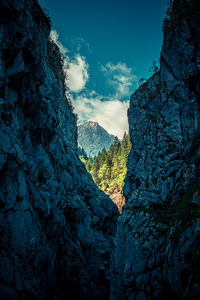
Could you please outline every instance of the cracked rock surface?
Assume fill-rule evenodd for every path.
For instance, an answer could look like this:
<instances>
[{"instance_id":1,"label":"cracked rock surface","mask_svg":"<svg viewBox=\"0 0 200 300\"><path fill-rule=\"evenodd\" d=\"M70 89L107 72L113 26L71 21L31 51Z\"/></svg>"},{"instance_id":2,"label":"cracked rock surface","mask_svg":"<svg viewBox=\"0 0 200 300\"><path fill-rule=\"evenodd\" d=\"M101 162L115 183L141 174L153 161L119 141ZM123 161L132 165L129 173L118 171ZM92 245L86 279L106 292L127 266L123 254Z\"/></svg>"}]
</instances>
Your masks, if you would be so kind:
<instances>
[{"instance_id":1,"label":"cracked rock surface","mask_svg":"<svg viewBox=\"0 0 200 300\"><path fill-rule=\"evenodd\" d=\"M129 156L124 193L127 202L119 219L117 208L109 198L96 187L77 155L77 134L76 117L73 113L69 98L65 95L64 76L62 68L62 57L57 46L49 38L51 28L49 19L35 0L1 0L0 5L0 214L0 299L61 299L100 300L104 299L117 300L134 300L195 299L200 297L200 111L200 47L200 0L173 0L164 25L164 40L160 62L160 70L145 83L132 95L128 112L130 133L133 146Z\"/></svg>"},{"instance_id":2,"label":"cracked rock surface","mask_svg":"<svg viewBox=\"0 0 200 300\"><path fill-rule=\"evenodd\" d=\"M172 6L171 11L164 23L164 41L160 61L160 70L144 84L132 95L128 115L132 147L128 161L128 170L125 182L124 193L127 202L119 219L113 253L113 275L111 299L135 299L139 300L152 299L169 299L174 296L178 299L185 297L196 300L200 295L200 260L199 256L200 242L200 113L200 101L200 5L199 1L188 1L174 0Z\"/></svg>"},{"instance_id":3,"label":"cracked rock surface","mask_svg":"<svg viewBox=\"0 0 200 300\"><path fill-rule=\"evenodd\" d=\"M107 196L97 188L76 154L77 142L77 134L76 117L73 113L69 100L65 95L63 73L60 63L59 48L48 41L51 28L49 19L35 0L2 0L0 4L0 38L1 42L0 57L0 299L67 299L68 294L79 299L109 299L110 257L115 226L118 215L117 208Z\"/></svg>"}]
</instances>

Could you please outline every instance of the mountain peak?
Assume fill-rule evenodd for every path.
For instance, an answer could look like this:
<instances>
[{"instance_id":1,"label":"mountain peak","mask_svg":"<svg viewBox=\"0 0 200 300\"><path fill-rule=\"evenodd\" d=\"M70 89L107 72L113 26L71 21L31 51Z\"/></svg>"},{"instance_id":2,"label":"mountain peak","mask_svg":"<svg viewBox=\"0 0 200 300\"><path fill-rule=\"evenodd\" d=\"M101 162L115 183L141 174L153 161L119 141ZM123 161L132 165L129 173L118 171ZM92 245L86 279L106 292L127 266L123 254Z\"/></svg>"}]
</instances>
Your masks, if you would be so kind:
<instances>
[{"instance_id":1,"label":"mountain peak","mask_svg":"<svg viewBox=\"0 0 200 300\"><path fill-rule=\"evenodd\" d=\"M107 151L109 149L113 141L114 137L114 136L109 134L103 127L99 125L99 123L91 121L90 121L78 126L78 142L81 147L84 148L85 152L86 152L87 156L94 156L98 155L99 151L101 151L104 147Z\"/></svg>"},{"instance_id":2,"label":"mountain peak","mask_svg":"<svg viewBox=\"0 0 200 300\"><path fill-rule=\"evenodd\" d=\"M81 125L80 126L84 125L82 126L87 127L89 127L87 126L92 127L96 127L100 126L98 122L91 121L87 121L89 122L84 123Z\"/></svg>"}]
</instances>

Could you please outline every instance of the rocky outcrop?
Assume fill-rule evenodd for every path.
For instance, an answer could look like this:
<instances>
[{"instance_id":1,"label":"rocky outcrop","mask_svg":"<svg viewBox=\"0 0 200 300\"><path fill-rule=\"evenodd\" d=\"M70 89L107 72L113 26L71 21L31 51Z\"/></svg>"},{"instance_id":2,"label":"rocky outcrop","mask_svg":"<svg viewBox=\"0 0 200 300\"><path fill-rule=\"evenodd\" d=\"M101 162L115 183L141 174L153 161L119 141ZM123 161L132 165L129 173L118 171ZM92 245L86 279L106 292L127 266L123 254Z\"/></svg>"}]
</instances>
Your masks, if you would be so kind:
<instances>
[{"instance_id":1,"label":"rocky outcrop","mask_svg":"<svg viewBox=\"0 0 200 300\"><path fill-rule=\"evenodd\" d=\"M200 186L200 82L200 5L199 1L174 0L164 23L164 40L160 62L160 70L133 94L128 112L131 140L133 145L128 162L128 171L124 191L127 202L119 219L113 255L113 274L111 299L138 299L168 299L175 297L179 299L199 299L200 295Z\"/></svg>"},{"instance_id":2,"label":"rocky outcrop","mask_svg":"<svg viewBox=\"0 0 200 300\"><path fill-rule=\"evenodd\" d=\"M81 299L109 299L109 264L112 245L112 236L115 231L115 225L118 215L117 208L108 197L95 186L90 176L76 154L77 142L77 135L76 118L72 111L69 99L65 97L64 74L62 70L62 57L56 44L49 40L50 29L50 23L49 19L35 0L0 0L0 38L1 42L0 57L0 299L66 299L70 293L70 300L74 297Z\"/></svg>"},{"instance_id":3,"label":"rocky outcrop","mask_svg":"<svg viewBox=\"0 0 200 300\"><path fill-rule=\"evenodd\" d=\"M88 157L91 156L93 157L98 155L99 152L103 150L104 147L106 149L104 150L109 150L110 147L114 140L114 136L109 134L105 129L96 122L89 121L79 126L78 127L78 142L80 146L84 149Z\"/></svg>"}]
</instances>

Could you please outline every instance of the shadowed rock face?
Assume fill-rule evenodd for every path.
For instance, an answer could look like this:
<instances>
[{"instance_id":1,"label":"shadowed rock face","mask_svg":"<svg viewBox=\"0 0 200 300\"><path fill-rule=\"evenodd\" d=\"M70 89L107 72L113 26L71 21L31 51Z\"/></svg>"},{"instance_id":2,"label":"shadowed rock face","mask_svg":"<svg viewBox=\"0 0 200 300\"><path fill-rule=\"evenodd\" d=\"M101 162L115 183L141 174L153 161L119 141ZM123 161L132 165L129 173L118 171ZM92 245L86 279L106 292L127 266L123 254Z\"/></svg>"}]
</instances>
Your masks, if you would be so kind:
<instances>
[{"instance_id":1,"label":"shadowed rock face","mask_svg":"<svg viewBox=\"0 0 200 300\"><path fill-rule=\"evenodd\" d=\"M96 122L95 122L90 121L78 126L78 142L80 146L84 149L88 157L91 156L93 157L98 155L99 152L104 148L108 151L110 147L113 142L114 138L114 136L109 134L107 131Z\"/></svg>"},{"instance_id":2,"label":"shadowed rock face","mask_svg":"<svg viewBox=\"0 0 200 300\"><path fill-rule=\"evenodd\" d=\"M200 241L200 137L200 88L199 84L200 72L200 1L177 1L173 3L171 14L165 22L164 32L164 42L161 57L160 71L151 78L132 95L128 114L131 139L133 146L129 156L128 169L124 191L127 203L123 209L123 214L119 219L113 254L113 277L111 299L169 299L174 295L178 300L186 296L196 299L200 296L200 261L199 257Z\"/></svg>"},{"instance_id":3,"label":"shadowed rock face","mask_svg":"<svg viewBox=\"0 0 200 300\"><path fill-rule=\"evenodd\" d=\"M82 299L109 299L109 269L113 235L115 231L115 225L118 215L117 208L108 197L95 186L90 176L76 154L77 140L76 118L72 112L64 90L62 69L59 65L59 51L55 44L52 49L48 41L50 30L50 23L40 7L35 0L1 0L0 7L0 38L1 42L0 57L0 299L67 299L68 295Z\"/></svg>"},{"instance_id":4,"label":"shadowed rock face","mask_svg":"<svg viewBox=\"0 0 200 300\"><path fill-rule=\"evenodd\" d=\"M129 156L128 169L124 191L127 202L119 219L114 244L113 239L118 215L116 207L104 193L98 190L76 154L77 142L76 118L72 112L70 101L65 97L64 78L58 47L49 43L50 23L35 0L0 0L0 38L1 42L0 57L0 299L60 299L75 298L86 300L102 299L123 300L171 299L174 295L178 299L200 299L200 261L199 257L200 241L200 188L199 175L200 151L199 147L200 137L199 85L200 63L200 14L199 1L195 0L189 1L175 0L164 28L165 32L160 71L139 88L132 97L128 113L131 139L133 147Z\"/></svg>"}]
</instances>

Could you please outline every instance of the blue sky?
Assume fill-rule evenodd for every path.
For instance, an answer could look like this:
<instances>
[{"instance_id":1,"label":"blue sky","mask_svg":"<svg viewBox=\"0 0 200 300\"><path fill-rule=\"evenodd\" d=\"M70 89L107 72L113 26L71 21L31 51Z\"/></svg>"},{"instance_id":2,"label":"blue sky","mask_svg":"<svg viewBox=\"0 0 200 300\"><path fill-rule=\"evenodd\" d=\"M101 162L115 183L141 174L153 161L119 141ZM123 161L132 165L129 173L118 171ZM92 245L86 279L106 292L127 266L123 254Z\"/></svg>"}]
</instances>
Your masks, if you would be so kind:
<instances>
[{"instance_id":1,"label":"blue sky","mask_svg":"<svg viewBox=\"0 0 200 300\"><path fill-rule=\"evenodd\" d=\"M79 123L89 120L97 121L108 131L121 137L124 131L128 129L126 113L129 103L130 97L137 87L138 80L142 77L147 78L150 76L149 71L153 60L159 61L160 52L162 43L162 24L166 9L167 0L77 0L70 1L48 0L40 0L41 5L47 9L51 18L54 32L53 36L66 50L67 59L69 66L69 80L68 85L71 90L71 95L75 109L79 117Z\"/></svg>"}]
</instances>

